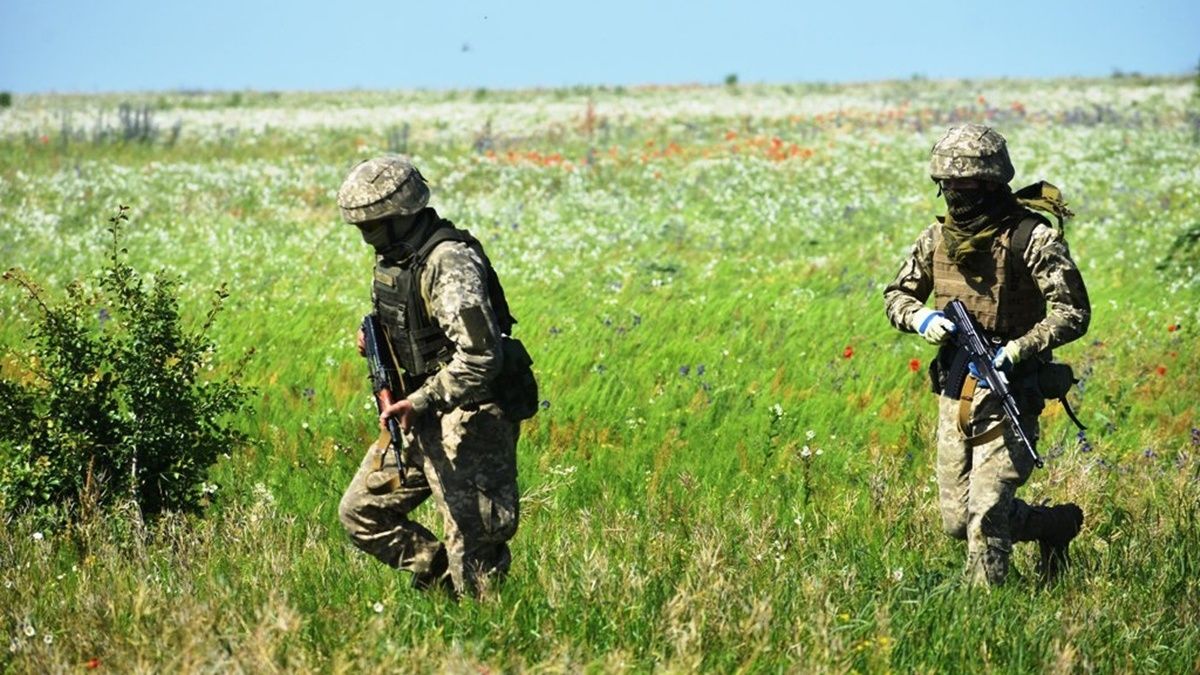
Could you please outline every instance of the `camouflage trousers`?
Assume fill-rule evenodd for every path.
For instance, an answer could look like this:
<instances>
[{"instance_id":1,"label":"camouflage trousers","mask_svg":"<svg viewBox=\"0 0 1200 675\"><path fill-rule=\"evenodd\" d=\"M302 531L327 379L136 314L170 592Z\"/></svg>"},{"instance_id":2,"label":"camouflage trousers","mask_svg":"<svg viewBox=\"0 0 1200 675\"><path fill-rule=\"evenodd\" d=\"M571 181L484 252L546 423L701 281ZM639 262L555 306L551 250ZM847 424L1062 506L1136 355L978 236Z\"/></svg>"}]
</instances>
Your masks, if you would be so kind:
<instances>
[{"instance_id":1,"label":"camouflage trousers","mask_svg":"<svg viewBox=\"0 0 1200 675\"><path fill-rule=\"evenodd\" d=\"M418 580L430 585L444 581L447 574L459 594L477 595L507 573L511 560L507 543L517 531L519 515L516 457L519 424L506 419L493 403L470 409L456 408L444 414L429 412L416 420L407 436L399 485L373 493L368 487L375 471L396 472L396 453L372 444L341 500L338 514L354 545L389 565L412 572ZM409 518L409 514L431 496L442 521L445 541L440 541L428 528Z\"/></svg>"},{"instance_id":2,"label":"camouflage trousers","mask_svg":"<svg viewBox=\"0 0 1200 675\"><path fill-rule=\"evenodd\" d=\"M1034 461L1012 430L1011 423L1004 417L999 397L987 389L976 389L971 405L968 433L978 435L1002 423L1004 434L996 439L974 446L969 445L958 424L960 402L956 399L939 396L939 418L937 434L937 474L940 508L944 531L950 536L968 542L967 575L972 583L1002 584L1008 574L1013 541L1030 541L1034 530L1031 520L1037 517L1029 505L1015 496L1016 490L1026 482L1034 466ZM1018 397L1025 432L1035 443L1039 433L1038 415L1043 405L1040 398L1027 397L1024 402Z\"/></svg>"}]
</instances>

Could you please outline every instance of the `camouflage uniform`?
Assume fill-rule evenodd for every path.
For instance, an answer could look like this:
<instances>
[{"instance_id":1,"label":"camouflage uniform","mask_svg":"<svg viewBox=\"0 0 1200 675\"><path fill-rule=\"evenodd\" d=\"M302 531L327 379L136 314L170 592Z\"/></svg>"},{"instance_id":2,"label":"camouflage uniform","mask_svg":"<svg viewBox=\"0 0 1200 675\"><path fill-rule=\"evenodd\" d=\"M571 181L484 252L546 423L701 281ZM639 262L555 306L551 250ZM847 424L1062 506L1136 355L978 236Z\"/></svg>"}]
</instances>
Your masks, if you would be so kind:
<instances>
[{"instance_id":1,"label":"camouflage uniform","mask_svg":"<svg viewBox=\"0 0 1200 675\"><path fill-rule=\"evenodd\" d=\"M1026 482L1034 466L1030 456L1017 439L1003 413L999 397L987 388L978 388L970 403L968 433L974 437L1002 424L1003 435L973 446L959 427L959 400L940 394L937 436L937 475L940 509L945 533L968 542L967 574L973 582L1002 583L1007 575L1013 541L1047 540L1064 507L1032 507L1014 496L1017 489ZM1036 443L1039 432L1037 417L1045 405L1036 384L1036 365L1050 359L1050 350L1084 335L1090 318L1090 303L1081 276L1060 233L1043 222L1035 226L1021 260L1041 298L1026 299L1044 303L1044 315L1031 326L1008 336L1020 357L1010 377L1028 436ZM891 324L903 332L918 332L915 320L937 285L935 258L938 247L944 244L941 222L935 222L922 232L893 282L885 290L885 309ZM967 174L972 167L969 160L939 158L935 150L932 173L937 177L939 165L954 177L954 167ZM993 163L990 174L1006 182L1013 176L1005 154L998 170ZM1007 250L1011 231L1001 232L993 243L998 253L1017 255ZM988 288L986 282L976 288L986 295L999 296L1001 288ZM1065 534L1068 541L1079 529Z\"/></svg>"},{"instance_id":2,"label":"camouflage uniform","mask_svg":"<svg viewBox=\"0 0 1200 675\"><path fill-rule=\"evenodd\" d=\"M405 378L421 382L406 398L413 405L412 426L405 434L402 471L389 492L371 478L396 473L396 453L373 443L341 500L338 515L355 545L389 565L414 573L414 585L423 588L450 582L458 593L479 594L490 580L504 576L512 560L506 543L516 532L519 514L516 457L519 422L510 420L490 398L490 384L502 368L501 328L488 293L488 266L476 250L462 241L443 241L432 248L418 277L425 308L450 345L448 357L440 360L436 371L424 378ZM442 520L445 541L439 541L430 530L409 518L409 513L431 495ZM416 210L414 230L418 238L439 220L431 208ZM419 194L405 203L425 202ZM396 184L404 175L383 178ZM352 210L347 220L364 214Z\"/></svg>"}]
</instances>

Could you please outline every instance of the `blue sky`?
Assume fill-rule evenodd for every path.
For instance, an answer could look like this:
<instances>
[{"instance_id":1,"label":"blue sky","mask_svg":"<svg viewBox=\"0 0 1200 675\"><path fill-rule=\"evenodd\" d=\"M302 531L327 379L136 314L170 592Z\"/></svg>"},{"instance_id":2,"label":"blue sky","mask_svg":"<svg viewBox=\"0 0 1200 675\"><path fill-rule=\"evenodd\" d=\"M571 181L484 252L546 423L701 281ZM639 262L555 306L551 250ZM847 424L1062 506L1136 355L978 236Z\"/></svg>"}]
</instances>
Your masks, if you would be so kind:
<instances>
[{"instance_id":1,"label":"blue sky","mask_svg":"<svg viewBox=\"0 0 1200 675\"><path fill-rule=\"evenodd\" d=\"M661 1L537 2L533 0L405 2L350 0L345 2L226 0L183 2L132 0L0 0L0 89L19 93L187 89L500 88L581 84L711 83L735 72L743 82L855 81L904 78L985 77L1104 76L1116 70L1175 75L1193 70L1200 61L1200 0L953 2L938 0L906 2Z\"/></svg>"}]
</instances>

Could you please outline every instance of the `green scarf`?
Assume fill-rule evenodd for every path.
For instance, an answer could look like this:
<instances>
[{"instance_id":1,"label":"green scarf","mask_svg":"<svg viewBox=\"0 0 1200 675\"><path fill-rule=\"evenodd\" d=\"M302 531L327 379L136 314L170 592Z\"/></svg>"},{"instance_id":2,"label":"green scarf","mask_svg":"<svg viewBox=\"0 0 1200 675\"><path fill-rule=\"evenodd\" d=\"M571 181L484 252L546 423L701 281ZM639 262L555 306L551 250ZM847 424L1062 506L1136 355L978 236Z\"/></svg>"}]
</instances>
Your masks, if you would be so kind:
<instances>
[{"instance_id":1,"label":"green scarf","mask_svg":"<svg viewBox=\"0 0 1200 675\"><path fill-rule=\"evenodd\" d=\"M996 192L989 198L977 215L958 221L949 212L942 220L942 232L948 257L959 267L964 267L973 254L990 251L993 239L1023 214L1023 209L1010 191L1006 190Z\"/></svg>"},{"instance_id":2,"label":"green scarf","mask_svg":"<svg viewBox=\"0 0 1200 675\"><path fill-rule=\"evenodd\" d=\"M1027 209L1034 209L1054 216L1062 228L1065 220L1075 215L1067 207L1058 187L1044 181L1040 181L1012 193L1006 189L996 192L978 215L962 220L956 220L949 213L942 218L942 231L948 257L959 267L968 267L968 261L973 254L990 251L993 238L1009 227L1018 223L1025 215Z\"/></svg>"}]
</instances>

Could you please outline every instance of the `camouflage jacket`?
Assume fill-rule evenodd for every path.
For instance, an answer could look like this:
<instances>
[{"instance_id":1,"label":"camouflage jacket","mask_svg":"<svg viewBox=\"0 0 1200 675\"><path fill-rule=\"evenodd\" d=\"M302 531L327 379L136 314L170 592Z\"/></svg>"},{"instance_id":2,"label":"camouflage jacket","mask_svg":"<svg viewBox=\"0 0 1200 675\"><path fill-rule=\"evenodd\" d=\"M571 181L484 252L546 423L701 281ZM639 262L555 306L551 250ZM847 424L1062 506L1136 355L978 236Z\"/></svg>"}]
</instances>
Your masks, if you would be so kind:
<instances>
[{"instance_id":1,"label":"camouflage jacket","mask_svg":"<svg viewBox=\"0 0 1200 675\"><path fill-rule=\"evenodd\" d=\"M1046 303L1046 316L1025 334L1016 339L1020 360L1073 341L1085 333L1089 325L1091 313L1089 298L1079 270L1070 255L1067 244L1061 233L1045 224L1037 224L1024 253L1024 262ZM905 332L917 332L911 320L924 306L933 290L933 252L941 235L940 224L935 222L922 232L895 278L884 290L885 310L892 325Z\"/></svg>"},{"instance_id":2,"label":"camouflage jacket","mask_svg":"<svg viewBox=\"0 0 1200 675\"><path fill-rule=\"evenodd\" d=\"M421 292L427 303L429 313L455 346L448 363L426 379L408 398L418 415L432 407L444 410L468 403L490 398L489 385L502 368L501 329L490 303L487 285L487 269L481 257L467 244L457 241L446 241L436 246L430 254L420 277Z\"/></svg>"}]
</instances>

